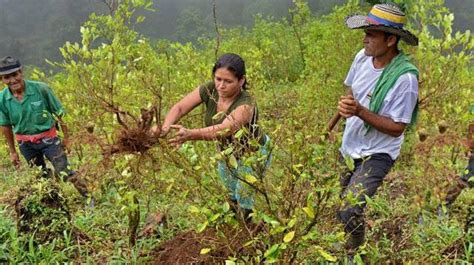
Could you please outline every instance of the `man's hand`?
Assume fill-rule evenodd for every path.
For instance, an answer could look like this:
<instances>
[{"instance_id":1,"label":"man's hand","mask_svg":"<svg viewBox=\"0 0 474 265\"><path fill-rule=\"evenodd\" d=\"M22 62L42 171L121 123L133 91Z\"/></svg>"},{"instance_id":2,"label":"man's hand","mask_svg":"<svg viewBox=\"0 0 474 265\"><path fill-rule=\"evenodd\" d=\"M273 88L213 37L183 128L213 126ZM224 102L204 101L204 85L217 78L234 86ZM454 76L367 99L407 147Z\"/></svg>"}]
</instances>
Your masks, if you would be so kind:
<instances>
[{"instance_id":1,"label":"man's hand","mask_svg":"<svg viewBox=\"0 0 474 265\"><path fill-rule=\"evenodd\" d=\"M0 130L3 135L5 136L8 146L11 160L16 169L20 169L20 160L17 152L16 151L13 132L12 129L13 128L9 125L4 125L6 126L0 126Z\"/></svg>"},{"instance_id":2,"label":"man's hand","mask_svg":"<svg viewBox=\"0 0 474 265\"><path fill-rule=\"evenodd\" d=\"M20 169L20 159L17 152L14 152L10 153L10 158L14 167L18 170Z\"/></svg>"},{"instance_id":3,"label":"man's hand","mask_svg":"<svg viewBox=\"0 0 474 265\"><path fill-rule=\"evenodd\" d=\"M353 116L358 116L360 112L362 109L362 107L357 100L354 99L353 95L348 95L344 96L341 96L340 100L338 104L338 110L341 116L345 118L349 118Z\"/></svg>"},{"instance_id":4,"label":"man's hand","mask_svg":"<svg viewBox=\"0 0 474 265\"><path fill-rule=\"evenodd\" d=\"M342 96L338 104L338 110L340 115L345 118L349 118L355 116L359 117L361 119L366 123L373 127L379 131L393 137L398 137L402 135L407 125L402 122L396 122L389 117L386 117L373 112L368 109L360 104L357 100L355 100L352 94L348 94L347 96Z\"/></svg>"},{"instance_id":5,"label":"man's hand","mask_svg":"<svg viewBox=\"0 0 474 265\"><path fill-rule=\"evenodd\" d=\"M170 128L176 130L178 130L177 131L172 139L169 140L169 143L173 146L177 148L179 148L182 144L188 140L189 140L191 135L189 130L183 126L181 125L171 125Z\"/></svg>"}]
</instances>

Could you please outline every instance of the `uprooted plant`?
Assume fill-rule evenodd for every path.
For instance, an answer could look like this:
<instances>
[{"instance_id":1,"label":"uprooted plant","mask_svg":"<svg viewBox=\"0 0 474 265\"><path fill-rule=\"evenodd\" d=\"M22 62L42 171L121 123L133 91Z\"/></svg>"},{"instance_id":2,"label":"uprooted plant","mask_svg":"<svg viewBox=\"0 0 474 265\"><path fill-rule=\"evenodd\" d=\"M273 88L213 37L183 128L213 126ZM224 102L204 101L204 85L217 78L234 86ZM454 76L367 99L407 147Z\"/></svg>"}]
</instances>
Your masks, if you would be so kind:
<instances>
[{"instance_id":1,"label":"uprooted plant","mask_svg":"<svg viewBox=\"0 0 474 265\"><path fill-rule=\"evenodd\" d=\"M153 125L160 129L160 119L162 104L162 82L164 73L160 67L160 60L148 40L139 35L131 26L144 20L143 16L133 16L137 8L151 9L152 1L131 1L127 0L122 2L111 15L98 15L92 14L89 20L81 27L82 43L67 43L60 49L65 62L54 64L65 70L67 77L65 81L72 90L70 92L75 98L77 105L81 106L76 110L82 119L77 120L78 124L89 124L87 129L94 136L89 136L93 141L100 148L105 159L114 154L132 154L139 153L138 160L140 161L143 154L158 142L158 136L151 131ZM117 157L113 159L117 171L121 173L124 184L119 186L125 204L123 210L128 215L129 223L130 244L134 246L140 214L138 203L139 193L135 191L141 187L136 178L140 177L139 170L131 166L131 161ZM140 102L150 102L147 107L141 106Z\"/></svg>"}]
</instances>

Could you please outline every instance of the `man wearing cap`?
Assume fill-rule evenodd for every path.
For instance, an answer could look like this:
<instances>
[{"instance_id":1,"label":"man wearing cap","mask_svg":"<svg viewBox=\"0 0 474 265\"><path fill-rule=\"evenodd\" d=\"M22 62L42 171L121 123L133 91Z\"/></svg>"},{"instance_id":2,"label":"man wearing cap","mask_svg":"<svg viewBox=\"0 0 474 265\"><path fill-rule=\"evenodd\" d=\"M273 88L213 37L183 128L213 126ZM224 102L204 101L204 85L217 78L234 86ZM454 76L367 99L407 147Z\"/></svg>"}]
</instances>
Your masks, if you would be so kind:
<instances>
[{"instance_id":1,"label":"man wearing cap","mask_svg":"<svg viewBox=\"0 0 474 265\"><path fill-rule=\"evenodd\" d=\"M60 176L67 180L71 181L78 190L83 196L87 195L86 185L82 181L78 179L74 171L68 168L68 161L62 143L68 145L68 133L66 125L62 120L64 113L64 109L49 87L45 83L27 80L23 78L22 66L18 60L8 56L0 60L0 76L4 84L8 85L0 93L0 128L7 141L11 160L14 166L18 169L20 166L20 160L15 147L14 138L18 142L20 151L30 166L37 166L41 168L44 177L49 175L46 166L44 156L52 163L56 176ZM64 140L61 142L57 135L56 128L56 121L58 122L64 134Z\"/></svg>"},{"instance_id":2,"label":"man wearing cap","mask_svg":"<svg viewBox=\"0 0 474 265\"><path fill-rule=\"evenodd\" d=\"M391 4L379 4L373 6L368 16L351 16L346 19L347 26L352 29L363 29L365 34L363 41L364 49L357 53L344 83L349 89L350 93L341 97L338 106L339 115L347 119L340 150L346 161L352 161L341 176L340 182L342 189L341 196L343 203L337 214L338 219L343 223L348 239L345 247L350 251L356 250L365 241L365 223L364 218L365 196L372 197L393 165L399 155L405 129L407 125L414 122L416 117L418 97L418 70L404 53L398 49L398 43L400 39L411 45L418 45L418 39L408 31L404 29L405 15L398 6ZM356 198L357 203L349 199Z\"/></svg>"}]
</instances>

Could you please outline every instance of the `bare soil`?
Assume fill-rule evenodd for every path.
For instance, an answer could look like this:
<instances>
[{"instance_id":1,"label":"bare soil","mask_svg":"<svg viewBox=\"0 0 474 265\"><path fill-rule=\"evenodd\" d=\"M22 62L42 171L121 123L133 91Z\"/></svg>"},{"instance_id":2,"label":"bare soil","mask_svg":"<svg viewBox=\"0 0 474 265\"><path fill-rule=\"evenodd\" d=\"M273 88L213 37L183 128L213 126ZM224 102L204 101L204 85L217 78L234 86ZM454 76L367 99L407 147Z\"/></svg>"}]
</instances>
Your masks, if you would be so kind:
<instances>
[{"instance_id":1,"label":"bare soil","mask_svg":"<svg viewBox=\"0 0 474 265\"><path fill-rule=\"evenodd\" d=\"M152 264L223 264L228 258L239 254L239 256L250 254L251 249L244 248L245 243L252 239L249 234L240 228L225 227L219 231L214 228L209 228L201 233L193 231L189 231L181 233L160 245L152 254L154 257ZM201 254L201 250L207 248L212 249L206 254Z\"/></svg>"}]
</instances>

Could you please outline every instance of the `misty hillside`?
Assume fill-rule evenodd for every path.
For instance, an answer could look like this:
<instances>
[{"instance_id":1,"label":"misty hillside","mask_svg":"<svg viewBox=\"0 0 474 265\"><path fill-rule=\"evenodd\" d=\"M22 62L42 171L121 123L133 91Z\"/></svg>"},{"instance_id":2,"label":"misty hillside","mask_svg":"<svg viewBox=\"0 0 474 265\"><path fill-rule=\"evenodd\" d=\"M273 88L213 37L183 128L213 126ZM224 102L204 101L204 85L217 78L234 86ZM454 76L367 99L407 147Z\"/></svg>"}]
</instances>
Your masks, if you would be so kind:
<instances>
[{"instance_id":1,"label":"misty hillside","mask_svg":"<svg viewBox=\"0 0 474 265\"><path fill-rule=\"evenodd\" d=\"M79 40L80 35L79 28L87 19L91 13L107 14L109 9L103 0L0 0L0 37L1 56L11 55L21 58L25 64L46 67L45 59L54 60L60 60L59 48L67 41L74 42ZM215 36L212 0L153 0L153 11L141 11L146 18L145 22L136 29L152 39L158 39L162 38L182 42L196 42L199 37ZM239 26L252 27L254 20L257 15L277 20L289 16L288 11L293 5L292 0L218 0L217 5L217 19L219 24L225 27L234 27ZM455 13L454 30L465 30L474 28L474 1L450 0L445 3ZM313 15L327 14L336 5L344 3L344 0L310 0L308 3Z\"/></svg>"}]
</instances>

